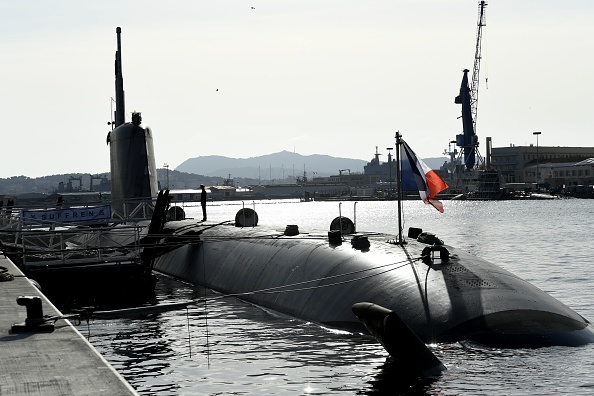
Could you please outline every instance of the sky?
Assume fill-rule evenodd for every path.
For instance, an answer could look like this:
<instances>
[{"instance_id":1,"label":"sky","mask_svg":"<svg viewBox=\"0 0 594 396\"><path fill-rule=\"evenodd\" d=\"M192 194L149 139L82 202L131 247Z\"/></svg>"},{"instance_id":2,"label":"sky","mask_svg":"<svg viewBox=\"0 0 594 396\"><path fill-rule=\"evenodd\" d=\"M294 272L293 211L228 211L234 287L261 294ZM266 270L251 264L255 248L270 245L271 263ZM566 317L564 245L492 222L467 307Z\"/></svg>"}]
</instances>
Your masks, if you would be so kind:
<instances>
[{"instance_id":1,"label":"sky","mask_svg":"<svg viewBox=\"0 0 594 396\"><path fill-rule=\"evenodd\" d=\"M478 12L477 0L226 0L214 1L190 0L111 0L93 1L67 0L0 0L0 178L22 175L31 177L67 173L100 173L109 172L109 150L105 142L113 109L116 27L122 27L122 53L127 122L133 110L142 112L143 122L153 130L157 168L167 164L173 169L188 158L211 155L246 158L287 150L304 155L317 154L371 160L378 146L381 161L387 160L387 147L393 147L396 130L421 158L440 157L462 130L460 105L455 105L464 68L473 69ZM495 147L536 144L534 131L540 131L539 146L594 146L592 99L594 88L594 3L590 0L489 0L483 33L477 125L481 154L489 135Z\"/></svg>"}]
</instances>

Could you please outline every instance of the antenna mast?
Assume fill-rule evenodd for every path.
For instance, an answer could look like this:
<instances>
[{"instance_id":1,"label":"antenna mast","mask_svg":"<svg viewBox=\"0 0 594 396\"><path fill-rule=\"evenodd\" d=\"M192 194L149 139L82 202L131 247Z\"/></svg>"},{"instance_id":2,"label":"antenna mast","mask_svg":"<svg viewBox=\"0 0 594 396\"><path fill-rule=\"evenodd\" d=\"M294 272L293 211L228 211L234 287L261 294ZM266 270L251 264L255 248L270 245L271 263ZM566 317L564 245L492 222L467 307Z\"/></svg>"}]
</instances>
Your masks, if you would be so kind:
<instances>
[{"instance_id":1,"label":"antenna mast","mask_svg":"<svg viewBox=\"0 0 594 396\"><path fill-rule=\"evenodd\" d=\"M479 0L479 6L477 28L477 37L475 53L473 73L471 87L471 112L472 116L474 133L476 134L476 126L477 114L478 100L479 78L481 55L482 27L486 26L485 14L487 3L485 0Z\"/></svg>"},{"instance_id":2,"label":"antenna mast","mask_svg":"<svg viewBox=\"0 0 594 396\"><path fill-rule=\"evenodd\" d=\"M398 238L396 244L402 245L406 243L403 238L402 215L402 171L401 156L402 136L398 130L395 134L396 143L397 169L397 191L398 213Z\"/></svg>"},{"instance_id":3,"label":"antenna mast","mask_svg":"<svg viewBox=\"0 0 594 396\"><path fill-rule=\"evenodd\" d=\"M116 104L115 121L115 128L125 123L125 104L123 84L122 63L121 40L121 28L117 26L116 30L117 38L117 50L115 56L115 93L116 97L115 100Z\"/></svg>"}]
</instances>

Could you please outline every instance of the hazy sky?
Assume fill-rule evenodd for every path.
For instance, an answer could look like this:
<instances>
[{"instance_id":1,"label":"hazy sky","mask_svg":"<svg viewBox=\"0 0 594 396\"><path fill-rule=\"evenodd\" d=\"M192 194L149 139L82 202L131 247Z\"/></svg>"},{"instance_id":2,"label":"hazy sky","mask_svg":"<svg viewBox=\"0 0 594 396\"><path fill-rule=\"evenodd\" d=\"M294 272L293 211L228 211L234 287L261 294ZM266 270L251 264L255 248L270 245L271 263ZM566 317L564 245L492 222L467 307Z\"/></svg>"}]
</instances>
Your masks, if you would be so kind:
<instances>
[{"instance_id":1,"label":"hazy sky","mask_svg":"<svg viewBox=\"0 0 594 396\"><path fill-rule=\"evenodd\" d=\"M128 122L133 109L142 112L144 123L153 129L157 167L167 162L172 169L188 158L209 155L244 158L286 150L306 155L319 154L370 160L378 145L384 161L398 129L420 157L438 157L461 130L460 106L455 104L464 68L473 69L478 0L322 0L160 1L0 0L0 119L1 127L0 177L23 175L32 177L69 172L99 173L109 171L109 152L106 142L114 89L115 27L122 26L124 84ZM539 145L594 146L591 100L594 89L594 0L490 0L486 11L477 128L482 150L486 136L492 136L494 147L535 143L534 131L541 131Z\"/></svg>"}]
</instances>

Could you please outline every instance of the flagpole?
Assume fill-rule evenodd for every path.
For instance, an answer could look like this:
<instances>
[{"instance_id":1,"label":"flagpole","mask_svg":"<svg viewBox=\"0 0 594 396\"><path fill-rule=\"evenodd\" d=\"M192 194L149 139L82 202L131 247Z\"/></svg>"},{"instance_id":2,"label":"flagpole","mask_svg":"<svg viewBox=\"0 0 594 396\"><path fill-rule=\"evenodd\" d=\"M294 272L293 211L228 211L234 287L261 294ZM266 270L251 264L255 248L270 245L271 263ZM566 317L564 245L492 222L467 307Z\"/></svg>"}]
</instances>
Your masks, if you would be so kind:
<instances>
[{"instance_id":1,"label":"flagpole","mask_svg":"<svg viewBox=\"0 0 594 396\"><path fill-rule=\"evenodd\" d=\"M402 144L401 135L398 130L395 135L396 140L397 172L397 190L398 212L398 237L397 244L403 244L404 242L402 234L402 171L400 155L401 151L401 142Z\"/></svg>"}]
</instances>

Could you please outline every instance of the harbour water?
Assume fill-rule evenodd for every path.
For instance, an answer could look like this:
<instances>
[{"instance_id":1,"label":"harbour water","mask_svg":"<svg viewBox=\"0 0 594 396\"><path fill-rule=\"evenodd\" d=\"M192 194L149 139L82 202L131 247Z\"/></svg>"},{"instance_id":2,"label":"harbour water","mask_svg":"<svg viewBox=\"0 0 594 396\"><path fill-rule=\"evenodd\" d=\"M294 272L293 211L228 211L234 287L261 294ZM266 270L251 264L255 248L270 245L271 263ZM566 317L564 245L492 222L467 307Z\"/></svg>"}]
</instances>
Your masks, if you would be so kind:
<instances>
[{"instance_id":1,"label":"harbour water","mask_svg":"<svg viewBox=\"0 0 594 396\"><path fill-rule=\"evenodd\" d=\"M159 304L206 296L206 303L184 310L107 321L99 320L79 325L79 329L140 394L177 395L347 394L512 395L594 394L594 345L573 348L557 347L534 349L493 349L470 343L441 344L431 347L448 369L440 377L426 379L403 377L381 346L368 336L339 332L267 311L234 298L227 298L209 290L160 275L156 297ZM413 226L434 233L447 244L458 247L499 265L547 292L590 320L594 320L594 293L593 236L594 200L565 199L545 201L445 201L443 215L420 201L404 201L404 229ZM305 202L271 200L254 202L260 224L271 224L281 231L289 224L297 224L301 232L326 229L339 212L357 222L357 231L379 231L395 234L397 229L396 204L392 202ZM215 203L207 208L210 221L232 220L244 202ZM201 218L200 207L185 207L187 217ZM254 207L252 200L244 205Z\"/></svg>"}]
</instances>

